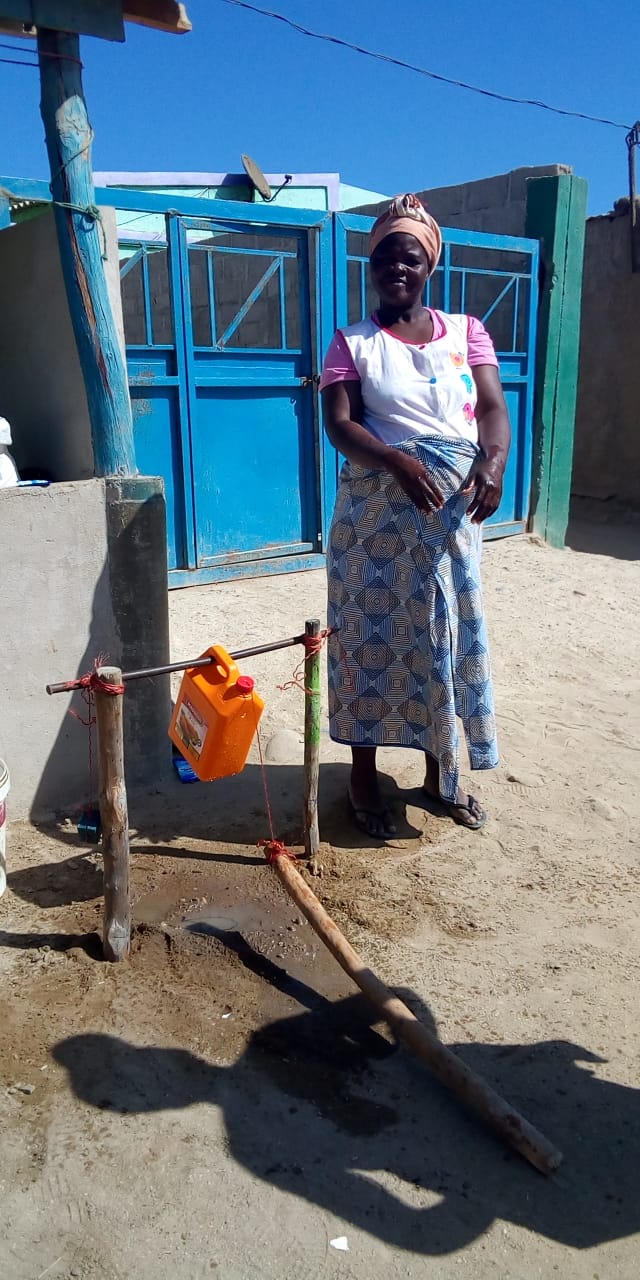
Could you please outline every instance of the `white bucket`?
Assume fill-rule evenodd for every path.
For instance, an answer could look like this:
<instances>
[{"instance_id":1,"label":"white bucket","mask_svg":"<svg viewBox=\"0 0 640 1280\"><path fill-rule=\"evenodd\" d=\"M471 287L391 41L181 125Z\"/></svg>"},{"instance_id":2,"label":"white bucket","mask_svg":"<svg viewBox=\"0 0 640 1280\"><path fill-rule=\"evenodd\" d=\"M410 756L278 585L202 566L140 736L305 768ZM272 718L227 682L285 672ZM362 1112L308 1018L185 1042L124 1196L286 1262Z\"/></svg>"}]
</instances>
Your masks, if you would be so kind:
<instances>
[{"instance_id":1,"label":"white bucket","mask_svg":"<svg viewBox=\"0 0 640 1280\"><path fill-rule=\"evenodd\" d=\"M6 799L10 789L10 778L8 769L4 761L0 759L0 897L4 893L6 886Z\"/></svg>"}]
</instances>

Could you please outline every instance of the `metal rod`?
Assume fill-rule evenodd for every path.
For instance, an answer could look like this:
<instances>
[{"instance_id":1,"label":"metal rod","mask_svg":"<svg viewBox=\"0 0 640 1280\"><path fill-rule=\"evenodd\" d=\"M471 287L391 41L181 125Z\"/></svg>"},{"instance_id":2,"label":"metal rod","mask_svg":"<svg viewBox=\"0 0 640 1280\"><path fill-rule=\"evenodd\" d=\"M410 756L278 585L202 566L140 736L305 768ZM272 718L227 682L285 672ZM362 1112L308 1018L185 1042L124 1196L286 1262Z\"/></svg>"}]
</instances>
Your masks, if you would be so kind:
<instances>
[{"instance_id":1,"label":"metal rod","mask_svg":"<svg viewBox=\"0 0 640 1280\"><path fill-rule=\"evenodd\" d=\"M122 673L122 682L127 683L134 680L145 678L151 678L178 671L210 665L215 659L211 657L200 657L157 667ZM234 660L240 660L305 643L305 633L282 640L237 651L229 656ZM70 681L46 685L46 692L50 695L74 690L83 687L80 679Z\"/></svg>"}]
</instances>

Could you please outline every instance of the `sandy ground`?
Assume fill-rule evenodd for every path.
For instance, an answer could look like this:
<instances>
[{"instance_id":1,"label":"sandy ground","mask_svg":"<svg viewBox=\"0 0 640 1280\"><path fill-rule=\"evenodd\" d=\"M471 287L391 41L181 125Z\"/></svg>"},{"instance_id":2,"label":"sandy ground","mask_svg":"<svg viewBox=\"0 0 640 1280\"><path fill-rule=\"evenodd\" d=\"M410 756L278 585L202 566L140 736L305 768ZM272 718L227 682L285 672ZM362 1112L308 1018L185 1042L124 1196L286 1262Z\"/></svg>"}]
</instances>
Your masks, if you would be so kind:
<instances>
[{"instance_id":1,"label":"sandy ground","mask_svg":"<svg viewBox=\"0 0 640 1280\"><path fill-rule=\"evenodd\" d=\"M324 872L315 889L361 953L458 1052L562 1148L566 1161L548 1181L490 1136L385 1034L298 915L254 847L267 828L260 772L254 756L242 776L207 787L160 779L157 794L132 806L135 927L132 961L111 967L100 960L100 858L67 823L44 831L12 826L9 838L9 887L0 905L0 1274L4 1280L147 1280L268 1280L385 1280L389 1278L635 1280L639 1271L640 1191L639 975L640 523L620 527L576 524L564 553L521 538L487 546L484 571L503 756L501 769L472 781L492 814L485 831L471 835L420 807L420 759L402 751L382 756L386 790L399 818L398 840L369 849L345 821L346 753L323 738L321 823ZM324 615L324 581L319 572L172 593L173 656L189 656L216 639L233 648L297 632L307 616ZM291 650L246 664L268 702L261 731L276 827L293 844L300 840L302 694L286 685L297 659ZM330 1244L346 1235L348 1253Z\"/></svg>"}]
</instances>

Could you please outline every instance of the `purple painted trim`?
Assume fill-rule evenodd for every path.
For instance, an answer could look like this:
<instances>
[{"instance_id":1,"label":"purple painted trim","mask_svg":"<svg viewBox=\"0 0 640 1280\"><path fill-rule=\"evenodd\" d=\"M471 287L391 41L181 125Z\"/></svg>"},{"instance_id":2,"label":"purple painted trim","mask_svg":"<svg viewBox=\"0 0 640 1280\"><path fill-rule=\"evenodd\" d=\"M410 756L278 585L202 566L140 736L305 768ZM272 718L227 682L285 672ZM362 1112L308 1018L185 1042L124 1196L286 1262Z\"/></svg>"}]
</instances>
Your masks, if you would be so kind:
<instances>
[{"instance_id":1,"label":"purple painted trim","mask_svg":"<svg viewBox=\"0 0 640 1280\"><path fill-rule=\"evenodd\" d=\"M96 186L128 188L166 186L201 186L250 185L246 174L211 173L203 172L131 172L106 172L94 173L94 181Z\"/></svg>"}]
</instances>

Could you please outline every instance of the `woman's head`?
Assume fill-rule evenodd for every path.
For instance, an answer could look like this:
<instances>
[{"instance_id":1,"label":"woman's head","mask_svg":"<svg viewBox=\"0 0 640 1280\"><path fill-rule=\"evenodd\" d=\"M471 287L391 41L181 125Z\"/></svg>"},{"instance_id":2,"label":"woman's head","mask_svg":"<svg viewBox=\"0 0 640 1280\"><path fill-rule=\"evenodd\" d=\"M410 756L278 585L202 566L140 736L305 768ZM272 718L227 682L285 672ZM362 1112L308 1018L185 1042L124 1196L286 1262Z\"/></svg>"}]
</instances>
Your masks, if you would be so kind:
<instances>
[{"instance_id":1,"label":"woman's head","mask_svg":"<svg viewBox=\"0 0 640 1280\"><path fill-rule=\"evenodd\" d=\"M373 283L382 300L392 305L405 306L417 299L421 295L427 280L436 267L442 247L442 238L438 225L413 194L395 197L384 214L378 218L371 231L369 247L371 271Z\"/></svg>"}]
</instances>

